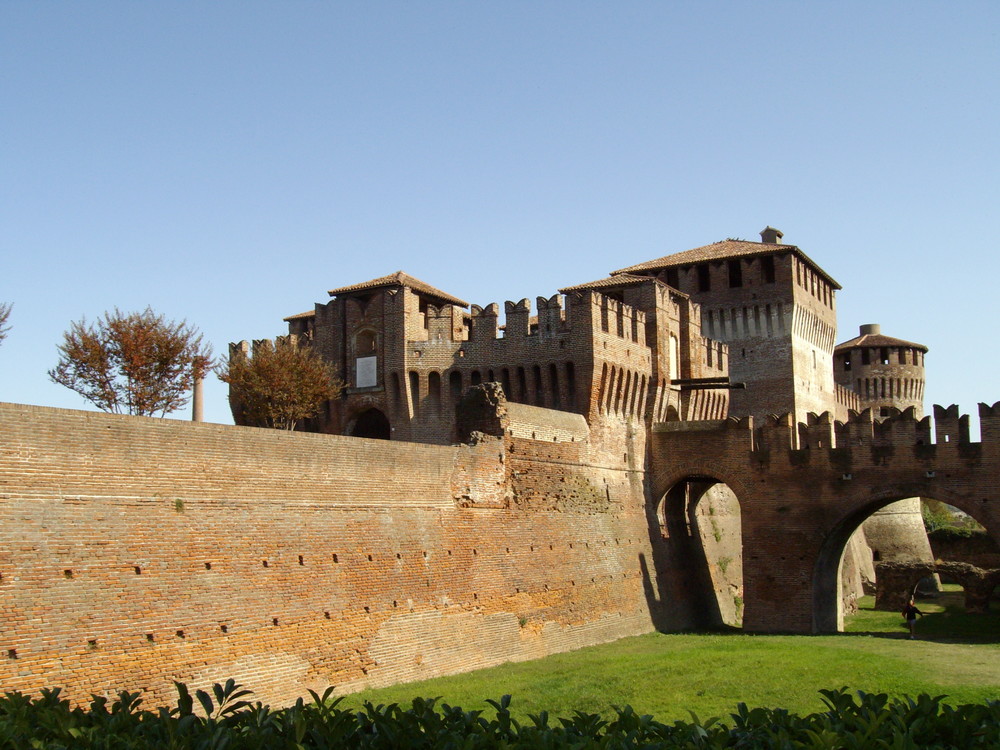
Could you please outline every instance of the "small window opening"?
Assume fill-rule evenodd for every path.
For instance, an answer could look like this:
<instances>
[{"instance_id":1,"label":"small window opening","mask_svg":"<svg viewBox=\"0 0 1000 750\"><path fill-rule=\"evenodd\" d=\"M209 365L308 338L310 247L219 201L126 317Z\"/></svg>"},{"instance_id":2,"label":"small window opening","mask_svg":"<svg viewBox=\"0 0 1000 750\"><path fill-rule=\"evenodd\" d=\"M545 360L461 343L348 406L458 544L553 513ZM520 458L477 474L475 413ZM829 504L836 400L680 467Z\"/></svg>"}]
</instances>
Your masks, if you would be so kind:
<instances>
[{"instance_id":1,"label":"small window opening","mask_svg":"<svg viewBox=\"0 0 1000 750\"><path fill-rule=\"evenodd\" d=\"M763 282L769 284L775 282L775 265L773 256L768 256L761 258L761 273Z\"/></svg>"},{"instance_id":2,"label":"small window opening","mask_svg":"<svg viewBox=\"0 0 1000 750\"><path fill-rule=\"evenodd\" d=\"M742 275L742 266L740 260L730 260L727 265L728 265L729 288L739 288L743 286Z\"/></svg>"},{"instance_id":3,"label":"small window opening","mask_svg":"<svg viewBox=\"0 0 1000 750\"><path fill-rule=\"evenodd\" d=\"M706 292L711 290L710 280L709 265L705 263L696 266L697 274L698 292Z\"/></svg>"}]
</instances>

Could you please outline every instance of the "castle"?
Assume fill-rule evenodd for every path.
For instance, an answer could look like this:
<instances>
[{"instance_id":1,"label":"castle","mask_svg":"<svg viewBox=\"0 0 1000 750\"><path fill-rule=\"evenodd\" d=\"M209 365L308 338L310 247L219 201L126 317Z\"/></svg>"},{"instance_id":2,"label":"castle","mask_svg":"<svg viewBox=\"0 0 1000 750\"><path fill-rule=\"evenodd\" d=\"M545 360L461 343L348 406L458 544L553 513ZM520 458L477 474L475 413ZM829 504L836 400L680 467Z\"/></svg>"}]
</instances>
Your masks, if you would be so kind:
<instances>
[{"instance_id":1,"label":"castle","mask_svg":"<svg viewBox=\"0 0 1000 750\"><path fill-rule=\"evenodd\" d=\"M323 412L305 427L310 431L441 444L456 442L454 407L469 386L499 381L508 401L581 414L591 426L606 422L636 425L674 420L698 420L791 413L801 422L810 413L833 412L838 420L869 402L899 407L899 394L879 398L858 391L855 378L835 378L833 363L836 328L835 293L841 286L796 246L782 243L783 233L770 227L761 232L761 242L730 239L614 271L605 279L566 287L550 298L538 297L534 315L528 299L505 303L502 327L499 305L475 306L402 272L330 290L331 301L285 319L291 338L314 347L347 385L343 398L326 404ZM898 360L892 365L910 367L909 380L922 377L923 346L901 342L922 361ZM860 340L844 344L867 353L873 345ZM896 352L899 346L882 336L877 346ZM233 346L233 353L250 352L246 342ZM233 417L243 422L237 403ZM907 403L920 401L913 392Z\"/></svg>"},{"instance_id":2,"label":"castle","mask_svg":"<svg viewBox=\"0 0 1000 750\"><path fill-rule=\"evenodd\" d=\"M613 271L607 278L566 287L550 298L538 297L534 316L527 299L504 303L504 326L499 326L499 305L475 306L402 272L329 290L331 301L285 319L291 339L316 348L347 386L341 399L326 403L323 412L304 426L306 430L364 437L442 444L460 442L456 409L468 387L497 381L509 402L580 414L590 427L591 441L609 457L634 451L641 462L651 423L792 414L797 423L824 411L843 422L851 412L874 407L880 420L911 407L922 418L925 346L882 335L877 324L862 326L860 336L836 345L836 292L842 287L797 246L783 243L783 233L769 226L760 232L761 242L730 239ZM864 526L871 552L859 535L849 547L844 582L848 603L874 580L873 561L933 560L916 497L877 512ZM722 485L705 490L704 512L731 516L739 503ZM233 344L232 355L249 355L249 343ZM727 586L738 592L738 564ZM739 549L719 551L721 556L739 559ZM244 424L238 403L233 405L234 420ZM731 610L724 619L739 619Z\"/></svg>"},{"instance_id":3,"label":"castle","mask_svg":"<svg viewBox=\"0 0 1000 750\"><path fill-rule=\"evenodd\" d=\"M959 507L1000 537L1000 404L980 405L981 443L969 442L968 420L954 406L920 419L925 347L867 329L835 347L835 281L770 227L759 242L728 240L626 268L539 300L533 315L527 300L507 304L502 327L497 304L478 308L402 273L331 290L332 301L288 320L289 336L327 357L346 384L344 394L298 432L147 418L0 403L0 657L0 680L9 691L60 685L74 702L130 689L154 705L171 701L175 679L199 688L231 678L252 688L262 702L283 703L333 684L343 692L527 659L652 631L741 622L746 632L836 632L853 596L871 575L872 559L927 555L915 504L895 512L897 501L929 496Z\"/></svg>"}]
</instances>

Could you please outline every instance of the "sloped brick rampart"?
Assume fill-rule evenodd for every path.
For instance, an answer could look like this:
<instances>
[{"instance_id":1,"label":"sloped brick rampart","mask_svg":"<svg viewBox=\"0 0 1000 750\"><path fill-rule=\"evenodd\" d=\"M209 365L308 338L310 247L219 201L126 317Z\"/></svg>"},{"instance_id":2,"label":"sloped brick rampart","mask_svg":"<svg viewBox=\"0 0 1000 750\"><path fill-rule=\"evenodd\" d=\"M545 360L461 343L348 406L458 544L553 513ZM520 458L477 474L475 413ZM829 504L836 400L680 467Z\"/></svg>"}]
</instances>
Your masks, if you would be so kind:
<instances>
[{"instance_id":1,"label":"sloped brick rampart","mask_svg":"<svg viewBox=\"0 0 1000 750\"><path fill-rule=\"evenodd\" d=\"M173 698L173 679L199 686L231 677L253 688L260 700L282 703L333 684L343 691L445 674L577 648L653 629L646 592L656 586L638 560L652 557L640 481L625 467L590 467L581 443L510 442L487 437L475 445L432 446L0 404L0 682L7 691L61 685L75 701L123 689L142 690L153 705Z\"/></svg>"}]
</instances>

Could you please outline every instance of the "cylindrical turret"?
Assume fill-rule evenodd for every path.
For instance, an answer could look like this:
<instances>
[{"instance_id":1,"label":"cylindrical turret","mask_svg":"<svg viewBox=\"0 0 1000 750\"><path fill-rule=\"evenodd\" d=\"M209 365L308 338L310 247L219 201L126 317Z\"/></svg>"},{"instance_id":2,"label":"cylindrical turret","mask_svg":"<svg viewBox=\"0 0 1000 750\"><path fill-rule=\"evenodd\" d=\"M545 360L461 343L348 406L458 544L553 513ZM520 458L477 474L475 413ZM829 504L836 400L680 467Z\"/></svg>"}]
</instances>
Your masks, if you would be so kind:
<instances>
[{"instance_id":1,"label":"cylindrical turret","mask_svg":"<svg viewBox=\"0 0 1000 750\"><path fill-rule=\"evenodd\" d=\"M903 411L913 406L917 420L923 418L924 364L925 346L883 335L879 324L860 325L859 337L836 346L834 352L834 376L837 383L858 394L861 408L872 408L876 419L890 417L894 408ZM874 513L863 525L864 534L875 561L915 561L932 562L934 558L923 523L920 498L912 497L891 504ZM925 588L935 589L939 587L935 576L923 582Z\"/></svg>"},{"instance_id":2,"label":"cylindrical turret","mask_svg":"<svg viewBox=\"0 0 1000 750\"><path fill-rule=\"evenodd\" d=\"M917 418L923 418L924 358L928 348L922 345L883 335L879 324L866 324L861 326L859 336L836 347L834 351L834 375L837 383L858 394L862 408L873 408L876 417L887 417L893 407L902 411L914 406Z\"/></svg>"}]
</instances>

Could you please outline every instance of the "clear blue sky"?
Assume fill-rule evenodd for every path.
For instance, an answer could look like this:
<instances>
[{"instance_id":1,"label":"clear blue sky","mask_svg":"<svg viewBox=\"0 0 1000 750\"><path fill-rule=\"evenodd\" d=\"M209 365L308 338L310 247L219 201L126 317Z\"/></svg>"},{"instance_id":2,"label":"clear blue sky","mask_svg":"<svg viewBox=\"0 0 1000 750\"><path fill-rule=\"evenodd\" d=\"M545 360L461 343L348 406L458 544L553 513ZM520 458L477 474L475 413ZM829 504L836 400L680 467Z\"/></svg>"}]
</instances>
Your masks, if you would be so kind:
<instances>
[{"instance_id":1,"label":"clear blue sky","mask_svg":"<svg viewBox=\"0 0 1000 750\"><path fill-rule=\"evenodd\" d=\"M311 309L331 288L402 270L477 305L553 294L559 287L596 279L617 268L731 237L754 239L767 224L777 227L840 282L838 341L854 337L859 323L881 322L884 333L928 345L928 403L959 403L965 411L1000 398L1000 348L996 341L1000 172L1000 2L173 2L56 2L0 1L0 299L14 303L11 334L0 347L0 400L87 409L82 398L46 378L68 323L112 309L153 309L197 325L221 354L230 342L284 333L283 317ZM224 386L213 379L207 390L206 417L230 423Z\"/></svg>"}]
</instances>

